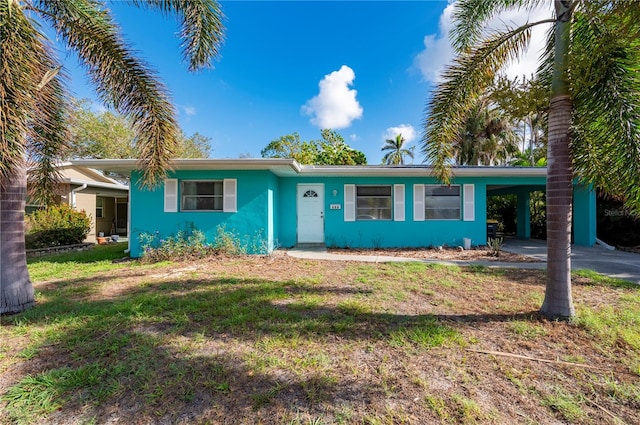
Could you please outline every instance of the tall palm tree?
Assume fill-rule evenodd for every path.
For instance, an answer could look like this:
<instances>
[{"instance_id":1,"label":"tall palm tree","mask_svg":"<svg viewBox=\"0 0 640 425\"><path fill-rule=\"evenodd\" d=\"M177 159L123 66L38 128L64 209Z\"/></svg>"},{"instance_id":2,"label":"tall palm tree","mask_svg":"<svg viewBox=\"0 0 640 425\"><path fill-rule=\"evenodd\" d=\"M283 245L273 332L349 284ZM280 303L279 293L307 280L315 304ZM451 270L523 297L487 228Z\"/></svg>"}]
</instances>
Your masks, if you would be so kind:
<instances>
[{"instance_id":1,"label":"tall palm tree","mask_svg":"<svg viewBox=\"0 0 640 425\"><path fill-rule=\"evenodd\" d=\"M76 52L103 101L130 118L135 126L141 168L146 185L154 185L160 181L170 163L179 133L174 110L166 90L153 71L142 61L136 57L124 41L105 4L98 0L0 0L0 138L0 314L21 312L34 304L34 296L26 265L24 245L24 211L26 188L26 170L29 165L36 197L41 199L53 196L57 178L54 164L63 156L66 148L65 123L68 108L64 71L42 29L46 24L54 31L57 39ZM133 4L180 18L184 57L192 70L210 66L223 40L222 13L216 0L131 0Z\"/></svg>"},{"instance_id":2,"label":"tall palm tree","mask_svg":"<svg viewBox=\"0 0 640 425\"><path fill-rule=\"evenodd\" d=\"M490 34L483 34L487 21L501 12L515 8L523 9L547 3L539 0L461 0L455 4L453 43L459 56L444 74L444 79L429 102L423 140L423 150L441 179L448 181L451 175L449 160L453 155L452 141L464 117L475 101L493 81L498 70L510 61L519 57L529 43L532 27L543 24L551 24L546 50L541 54L540 78L550 87L551 98L548 111L547 240L548 255L546 291L541 313L548 318L569 318L575 314L572 300L570 270L570 245L572 206L572 185L574 176L625 199L628 206L640 212L640 97L637 92L640 85L640 2L623 0L556 0L548 19Z\"/></svg>"},{"instance_id":3,"label":"tall palm tree","mask_svg":"<svg viewBox=\"0 0 640 425\"><path fill-rule=\"evenodd\" d=\"M382 160L384 164L389 165L405 165L405 156L409 156L412 160L414 157L413 147L408 149L404 147L405 140L402 134L398 134L394 139L385 139L385 145L380 149L383 151L389 151L384 156Z\"/></svg>"}]
</instances>

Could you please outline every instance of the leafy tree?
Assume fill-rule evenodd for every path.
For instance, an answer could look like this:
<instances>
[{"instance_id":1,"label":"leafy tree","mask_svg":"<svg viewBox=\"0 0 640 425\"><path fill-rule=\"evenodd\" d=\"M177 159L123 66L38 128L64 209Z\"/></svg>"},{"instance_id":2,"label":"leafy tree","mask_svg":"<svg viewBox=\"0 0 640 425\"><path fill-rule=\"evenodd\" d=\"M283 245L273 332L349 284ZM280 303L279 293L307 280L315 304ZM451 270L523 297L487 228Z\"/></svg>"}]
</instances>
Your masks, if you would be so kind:
<instances>
[{"instance_id":1,"label":"leafy tree","mask_svg":"<svg viewBox=\"0 0 640 425\"><path fill-rule=\"evenodd\" d=\"M298 133L294 133L292 134L283 136L270 142L261 152L261 156L264 158L289 158L294 159L301 164L313 164L318 154L318 147L315 142L302 142Z\"/></svg>"},{"instance_id":2,"label":"leafy tree","mask_svg":"<svg viewBox=\"0 0 640 425\"><path fill-rule=\"evenodd\" d=\"M319 143L320 147L319 152L316 158L315 163L319 165L367 165L366 157L363 152L354 149L347 145L342 136L334 130L324 128L321 132L322 139Z\"/></svg>"},{"instance_id":3,"label":"leafy tree","mask_svg":"<svg viewBox=\"0 0 640 425\"><path fill-rule=\"evenodd\" d=\"M283 136L270 142L261 152L262 158L291 158L302 164L333 165L361 165L366 164L366 157L363 153L354 149L347 145L341 135L334 131L329 129L321 130L322 140L318 141L302 141L298 133L294 133L290 135Z\"/></svg>"},{"instance_id":4,"label":"leafy tree","mask_svg":"<svg viewBox=\"0 0 640 425\"><path fill-rule=\"evenodd\" d=\"M112 110L108 110L97 112L92 110L88 98L74 102L70 113L69 124L69 150L66 157L73 158L137 158L136 134L131 119ZM205 158L209 156L211 149L209 143L210 139L198 133L188 137L179 131L175 150L173 154L174 158Z\"/></svg>"},{"instance_id":5,"label":"leafy tree","mask_svg":"<svg viewBox=\"0 0 640 425\"><path fill-rule=\"evenodd\" d=\"M628 207L640 212L640 98L637 93L640 82L640 2L621 0L597 0L585 2L577 0L556 0L549 19L489 34L482 34L487 22L498 13L515 8L524 9L542 3L535 0L461 0L456 3L454 14L453 44L459 55L445 72L443 82L438 86L429 102L423 147L426 156L432 163L436 174L445 182L451 178L450 161L454 152L453 142L463 120L478 98L493 81L497 72L508 62L519 57L530 40L532 27L542 24L551 24L546 50L541 55L539 77L551 91L548 115L547 238L548 268L546 289L541 314L550 318L568 318L575 315L571 290L570 245L572 206L572 184L575 176L625 200Z\"/></svg>"},{"instance_id":6,"label":"leafy tree","mask_svg":"<svg viewBox=\"0 0 640 425\"><path fill-rule=\"evenodd\" d=\"M68 158L135 158L135 133L130 119L122 115L110 110L99 112L92 112L88 98L73 103L69 119L69 150L67 154Z\"/></svg>"},{"instance_id":7,"label":"leafy tree","mask_svg":"<svg viewBox=\"0 0 640 425\"><path fill-rule=\"evenodd\" d=\"M414 157L414 146L408 149L404 147L405 140L402 134L398 134L394 139L385 139L385 145L380 149L383 151L389 151L384 156L382 160L383 163L389 165L404 165L404 157L407 156L413 159Z\"/></svg>"},{"instance_id":8,"label":"leafy tree","mask_svg":"<svg viewBox=\"0 0 640 425\"><path fill-rule=\"evenodd\" d=\"M211 138L207 137L197 132L188 137L181 132L178 144L177 151L175 155L176 158L208 158L211 153L211 148L210 144Z\"/></svg>"},{"instance_id":9,"label":"leafy tree","mask_svg":"<svg viewBox=\"0 0 640 425\"><path fill-rule=\"evenodd\" d=\"M24 211L26 191L26 156L32 161L32 182L39 200L53 196L57 182L55 164L65 156L68 145L65 131L68 108L63 69L42 27L49 25L57 40L75 51L97 89L98 95L107 104L131 119L136 135L136 146L144 181L148 185L154 185L162 179L176 149L179 133L174 110L166 90L146 64L137 58L123 40L109 10L99 1L56 0L0 0L0 94L0 208L4 222L0 230L0 314L21 312L34 304L33 288L28 275L24 247ZM132 4L179 17L185 57L191 70L209 66L216 55L223 36L222 14L216 0L196 0L181 2L132 0Z\"/></svg>"}]
</instances>

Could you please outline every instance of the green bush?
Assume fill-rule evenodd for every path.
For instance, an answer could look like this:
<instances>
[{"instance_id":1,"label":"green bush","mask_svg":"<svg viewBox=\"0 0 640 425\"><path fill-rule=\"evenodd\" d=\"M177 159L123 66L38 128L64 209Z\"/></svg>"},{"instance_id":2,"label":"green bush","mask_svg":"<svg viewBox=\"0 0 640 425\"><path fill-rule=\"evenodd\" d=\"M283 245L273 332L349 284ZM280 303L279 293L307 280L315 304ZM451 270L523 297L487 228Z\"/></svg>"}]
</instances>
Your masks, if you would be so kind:
<instances>
[{"instance_id":1,"label":"green bush","mask_svg":"<svg viewBox=\"0 0 640 425\"><path fill-rule=\"evenodd\" d=\"M144 262L152 263L169 260L185 260L197 258L203 258L211 254L211 248L206 242L204 233L196 228L187 226L186 230L180 230L177 234L161 239L157 231L155 234L145 233L140 234L139 239L143 251L142 258Z\"/></svg>"},{"instance_id":2,"label":"green bush","mask_svg":"<svg viewBox=\"0 0 640 425\"><path fill-rule=\"evenodd\" d=\"M215 241L211 244L207 243L205 234L190 222L175 234L163 238L158 231L154 233L141 233L139 239L142 250L142 262L154 263L161 261L182 261L216 255L229 255L233 256L246 255L248 250L247 244L242 242L236 233L232 231L228 231L224 225L217 226Z\"/></svg>"},{"instance_id":3,"label":"green bush","mask_svg":"<svg viewBox=\"0 0 640 425\"><path fill-rule=\"evenodd\" d=\"M27 249L33 249L49 247L69 245L81 243L86 237L90 230L90 219L84 211L76 211L68 205L63 204L58 206L51 206L45 209L35 211L25 217L25 244Z\"/></svg>"}]
</instances>

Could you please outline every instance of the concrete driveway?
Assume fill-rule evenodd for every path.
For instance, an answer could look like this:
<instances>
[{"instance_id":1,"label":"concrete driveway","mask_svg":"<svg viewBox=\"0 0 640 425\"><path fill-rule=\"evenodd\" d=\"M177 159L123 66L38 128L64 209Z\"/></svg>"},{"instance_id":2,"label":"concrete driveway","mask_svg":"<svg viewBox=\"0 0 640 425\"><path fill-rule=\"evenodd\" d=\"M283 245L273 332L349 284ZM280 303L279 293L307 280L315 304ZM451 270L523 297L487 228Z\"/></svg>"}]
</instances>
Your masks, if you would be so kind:
<instances>
[{"instance_id":1,"label":"concrete driveway","mask_svg":"<svg viewBox=\"0 0 640 425\"><path fill-rule=\"evenodd\" d=\"M598 246L590 247L572 246L572 252L571 256L572 266L572 270L585 269L589 269L608 276L631 281L640 285L640 254L620 251L610 251ZM504 251L530 256L546 262L547 256L546 241L543 241L531 239L527 240L505 239L503 246Z\"/></svg>"}]
</instances>

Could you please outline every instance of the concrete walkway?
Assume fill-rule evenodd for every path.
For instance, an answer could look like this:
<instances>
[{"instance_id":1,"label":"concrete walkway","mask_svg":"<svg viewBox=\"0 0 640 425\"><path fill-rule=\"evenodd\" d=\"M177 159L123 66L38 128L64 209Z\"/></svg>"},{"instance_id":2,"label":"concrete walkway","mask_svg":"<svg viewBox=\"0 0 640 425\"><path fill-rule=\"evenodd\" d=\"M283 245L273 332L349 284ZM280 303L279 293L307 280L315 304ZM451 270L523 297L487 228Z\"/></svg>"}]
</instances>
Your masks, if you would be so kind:
<instances>
[{"instance_id":1,"label":"concrete walkway","mask_svg":"<svg viewBox=\"0 0 640 425\"><path fill-rule=\"evenodd\" d=\"M576 246L572 245L571 261L572 263L572 270L587 269L593 270L604 275L625 280L640 284L640 254L615 250L611 251L599 246L591 247ZM546 262L547 258L547 252L546 241L531 239L527 240L507 239L502 247L504 251L530 256Z\"/></svg>"},{"instance_id":2,"label":"concrete walkway","mask_svg":"<svg viewBox=\"0 0 640 425\"><path fill-rule=\"evenodd\" d=\"M336 254L327 252L325 247L315 247L295 248L287 251L287 255L296 258L335 261L352 261L378 263L415 261L427 263L433 263L449 265L470 266L474 265L487 267L504 268L539 269L546 269L546 242L537 240L522 240L508 239L503 246L503 251L529 256L542 261L538 263L527 263L484 261L448 261L412 258L389 256L349 254ZM631 281L640 284L640 254L617 251L609 251L599 247L590 248L574 246L572 252L572 269L590 269L608 276Z\"/></svg>"},{"instance_id":3,"label":"concrete walkway","mask_svg":"<svg viewBox=\"0 0 640 425\"><path fill-rule=\"evenodd\" d=\"M341 254L329 253L325 247L305 247L303 248L294 248L287 251L287 255L295 258L321 260L336 261L351 261L376 263L397 262L406 262L410 261L448 265L469 266L480 266L502 268L515 268L542 269L546 268L546 263L516 262L478 261L454 260L444 260L391 256L375 255Z\"/></svg>"}]
</instances>

